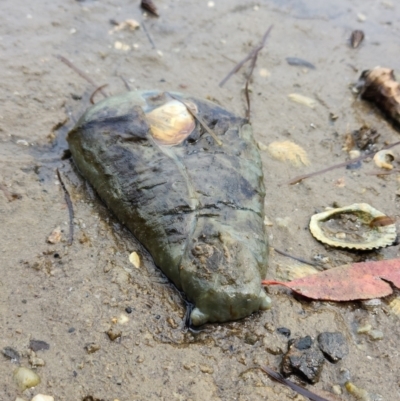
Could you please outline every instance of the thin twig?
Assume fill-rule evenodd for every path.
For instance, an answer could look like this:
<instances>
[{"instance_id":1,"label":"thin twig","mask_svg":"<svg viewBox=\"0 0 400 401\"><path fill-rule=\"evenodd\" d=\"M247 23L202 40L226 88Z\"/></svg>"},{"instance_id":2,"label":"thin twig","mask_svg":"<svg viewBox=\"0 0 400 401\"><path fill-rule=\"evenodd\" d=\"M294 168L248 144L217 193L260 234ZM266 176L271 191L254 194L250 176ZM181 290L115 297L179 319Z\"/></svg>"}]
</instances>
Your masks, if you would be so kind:
<instances>
[{"instance_id":1,"label":"thin twig","mask_svg":"<svg viewBox=\"0 0 400 401\"><path fill-rule=\"evenodd\" d=\"M263 365L255 367L260 369L266 373L269 377L277 381L282 384L287 386L301 395L308 398L312 401L332 401L318 395L295 383L285 378L279 373L275 371L267 366Z\"/></svg>"},{"instance_id":2,"label":"thin twig","mask_svg":"<svg viewBox=\"0 0 400 401\"><path fill-rule=\"evenodd\" d=\"M92 94L90 98L90 103L93 104L94 104L94 99L95 95L99 92L101 92L104 87L108 86L108 84L105 84L101 86L96 89L95 90Z\"/></svg>"},{"instance_id":3,"label":"thin twig","mask_svg":"<svg viewBox=\"0 0 400 401\"><path fill-rule=\"evenodd\" d=\"M319 175L329 171L355 163L359 161L361 161L367 158L373 158L378 151L371 154L367 154L360 156L357 158L328 167L324 169L307 174L295 177L287 182L287 184L292 185L296 184L307 178ZM384 150L392 148L399 145L400 141L399 141L392 144L385 146L380 150Z\"/></svg>"},{"instance_id":4,"label":"thin twig","mask_svg":"<svg viewBox=\"0 0 400 401\"><path fill-rule=\"evenodd\" d=\"M156 48L155 44L149 32L148 31L143 19L142 18L141 24L143 28L143 30L145 33L153 49L157 49Z\"/></svg>"},{"instance_id":5,"label":"thin twig","mask_svg":"<svg viewBox=\"0 0 400 401\"><path fill-rule=\"evenodd\" d=\"M242 66L248 61L252 59L255 55L259 53L259 52L265 45L266 40L273 26L272 24L265 33L262 39L261 44L254 49L241 61L231 70L228 74L219 84L220 88L221 87L230 79L232 75L239 71Z\"/></svg>"},{"instance_id":6,"label":"thin twig","mask_svg":"<svg viewBox=\"0 0 400 401\"><path fill-rule=\"evenodd\" d=\"M320 265L314 262L308 261L299 257L297 257L273 247L274 251L284 256L300 262L306 264L311 265L317 268L322 269L324 268L320 266Z\"/></svg>"},{"instance_id":7,"label":"thin twig","mask_svg":"<svg viewBox=\"0 0 400 401\"><path fill-rule=\"evenodd\" d=\"M70 61L66 58L60 55L57 55L56 57L72 69L79 75L84 79L95 87L99 87L89 76L77 67ZM100 90L101 94L105 97L107 98L109 96L102 90Z\"/></svg>"},{"instance_id":8,"label":"thin twig","mask_svg":"<svg viewBox=\"0 0 400 401\"><path fill-rule=\"evenodd\" d=\"M69 214L69 236L68 245L72 245L74 232L73 220L74 218L74 212L72 202L68 191L61 177L61 175L58 169L56 169L57 175L63 190L66 203L67 203Z\"/></svg>"},{"instance_id":9,"label":"thin twig","mask_svg":"<svg viewBox=\"0 0 400 401\"><path fill-rule=\"evenodd\" d=\"M125 78L121 75L119 75L119 77L123 82L127 90L130 91L132 90L129 84Z\"/></svg>"},{"instance_id":10,"label":"thin twig","mask_svg":"<svg viewBox=\"0 0 400 401\"><path fill-rule=\"evenodd\" d=\"M245 95L247 106L246 113L246 117L249 121L250 119L250 103L249 86L250 80L252 76L256 63L258 56L258 52L254 54L246 81L245 88Z\"/></svg>"},{"instance_id":11,"label":"thin twig","mask_svg":"<svg viewBox=\"0 0 400 401\"><path fill-rule=\"evenodd\" d=\"M190 104L181 99L176 97L170 93L166 92L169 96L176 100L180 102L186 107L189 112L202 126L213 138L220 147L224 144L222 142L216 135L208 126L204 120Z\"/></svg>"}]
</instances>

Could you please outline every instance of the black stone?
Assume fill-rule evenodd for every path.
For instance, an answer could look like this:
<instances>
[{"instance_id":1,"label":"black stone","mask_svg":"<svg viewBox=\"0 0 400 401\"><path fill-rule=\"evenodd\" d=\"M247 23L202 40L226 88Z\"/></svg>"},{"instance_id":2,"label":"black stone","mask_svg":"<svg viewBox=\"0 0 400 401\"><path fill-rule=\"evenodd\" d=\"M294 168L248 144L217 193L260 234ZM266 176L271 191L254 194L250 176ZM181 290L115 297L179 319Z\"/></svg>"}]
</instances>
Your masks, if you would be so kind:
<instances>
[{"instance_id":1,"label":"black stone","mask_svg":"<svg viewBox=\"0 0 400 401\"><path fill-rule=\"evenodd\" d=\"M289 341L289 346L293 345L293 346L299 350L303 350L311 348L313 342L310 336L306 336L298 339L294 339Z\"/></svg>"},{"instance_id":2,"label":"black stone","mask_svg":"<svg viewBox=\"0 0 400 401\"><path fill-rule=\"evenodd\" d=\"M132 313L133 309L131 307L127 307L125 310L127 314L128 312L128 314Z\"/></svg>"},{"instance_id":3,"label":"black stone","mask_svg":"<svg viewBox=\"0 0 400 401\"><path fill-rule=\"evenodd\" d=\"M290 329L283 327L280 328L279 329L278 327L277 332L280 334L284 335L286 337L290 337L291 333Z\"/></svg>"},{"instance_id":4,"label":"black stone","mask_svg":"<svg viewBox=\"0 0 400 401\"><path fill-rule=\"evenodd\" d=\"M4 356L14 361L18 362L20 358L20 356L18 352L14 349L11 347L6 347L4 348L3 348L2 352Z\"/></svg>"},{"instance_id":5,"label":"black stone","mask_svg":"<svg viewBox=\"0 0 400 401\"><path fill-rule=\"evenodd\" d=\"M30 340L29 347L32 351L36 352L42 350L47 350L51 347L50 346L47 342L40 340Z\"/></svg>"},{"instance_id":6,"label":"black stone","mask_svg":"<svg viewBox=\"0 0 400 401\"><path fill-rule=\"evenodd\" d=\"M331 362L335 363L342 359L347 355L349 351L348 346L344 337L340 332L324 332L319 335L318 338L319 347L327 359Z\"/></svg>"},{"instance_id":7,"label":"black stone","mask_svg":"<svg viewBox=\"0 0 400 401\"><path fill-rule=\"evenodd\" d=\"M311 348L300 350L294 345L299 343L305 342L305 338L295 340L289 347L289 349L282 359L281 368L281 372L286 376L294 374L311 383L315 383L319 380L325 360L323 355L316 345L311 345Z\"/></svg>"}]
</instances>

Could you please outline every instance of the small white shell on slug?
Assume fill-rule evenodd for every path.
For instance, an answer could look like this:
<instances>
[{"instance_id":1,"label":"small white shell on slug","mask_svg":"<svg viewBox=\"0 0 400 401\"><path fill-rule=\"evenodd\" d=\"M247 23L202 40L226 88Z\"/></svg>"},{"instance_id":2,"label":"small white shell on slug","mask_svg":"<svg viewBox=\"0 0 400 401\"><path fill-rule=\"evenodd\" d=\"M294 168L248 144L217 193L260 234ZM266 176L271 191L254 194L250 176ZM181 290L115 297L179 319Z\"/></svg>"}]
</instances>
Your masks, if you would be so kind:
<instances>
[{"instance_id":1,"label":"small white shell on slug","mask_svg":"<svg viewBox=\"0 0 400 401\"><path fill-rule=\"evenodd\" d=\"M151 130L152 135L156 142L165 145L176 145L182 142L191 134L195 127L195 122L194 118L183 103L177 100L171 100L163 105L154 109L146 114L147 119ZM191 105L196 110L195 104Z\"/></svg>"}]
</instances>

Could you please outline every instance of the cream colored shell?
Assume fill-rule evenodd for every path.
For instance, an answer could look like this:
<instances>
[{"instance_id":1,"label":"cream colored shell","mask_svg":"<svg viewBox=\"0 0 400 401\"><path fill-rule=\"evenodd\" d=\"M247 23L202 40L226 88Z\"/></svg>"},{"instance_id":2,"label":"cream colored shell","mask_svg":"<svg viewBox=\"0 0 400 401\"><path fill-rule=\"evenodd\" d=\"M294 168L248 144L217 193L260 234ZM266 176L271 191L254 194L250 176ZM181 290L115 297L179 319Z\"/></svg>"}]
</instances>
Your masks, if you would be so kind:
<instances>
[{"instance_id":1,"label":"cream colored shell","mask_svg":"<svg viewBox=\"0 0 400 401\"><path fill-rule=\"evenodd\" d=\"M360 203L341 208L333 209L312 216L309 227L312 234L317 240L334 247L338 247L361 250L375 249L387 246L392 244L396 238L396 225L392 224L377 227L369 225L373 220L379 217L385 217L386 215L365 203ZM345 227L345 221L341 230L341 219L346 219L347 215L351 221L350 227Z\"/></svg>"},{"instance_id":2,"label":"cream colored shell","mask_svg":"<svg viewBox=\"0 0 400 401\"><path fill-rule=\"evenodd\" d=\"M177 100L171 100L161 106L154 109L146 114L153 138L159 143L165 145L176 145L184 141L191 133L195 127L195 119L184 104Z\"/></svg>"}]
</instances>

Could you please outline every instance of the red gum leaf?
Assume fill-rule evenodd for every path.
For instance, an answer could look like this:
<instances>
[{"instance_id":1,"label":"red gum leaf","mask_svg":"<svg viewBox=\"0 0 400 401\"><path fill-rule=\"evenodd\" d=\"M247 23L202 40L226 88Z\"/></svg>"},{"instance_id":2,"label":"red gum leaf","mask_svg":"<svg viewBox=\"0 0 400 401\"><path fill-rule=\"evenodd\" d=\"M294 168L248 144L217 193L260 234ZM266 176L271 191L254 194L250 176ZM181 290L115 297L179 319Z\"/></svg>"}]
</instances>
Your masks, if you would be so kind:
<instances>
[{"instance_id":1,"label":"red gum leaf","mask_svg":"<svg viewBox=\"0 0 400 401\"><path fill-rule=\"evenodd\" d=\"M383 297L392 294L393 290L389 282L400 289L400 259L393 259L389 260L357 263L342 266L288 282L282 282L265 280L261 282L264 285L282 285L289 288L295 292L309 298L313 299L331 301L341 301L362 300Z\"/></svg>"}]
</instances>

